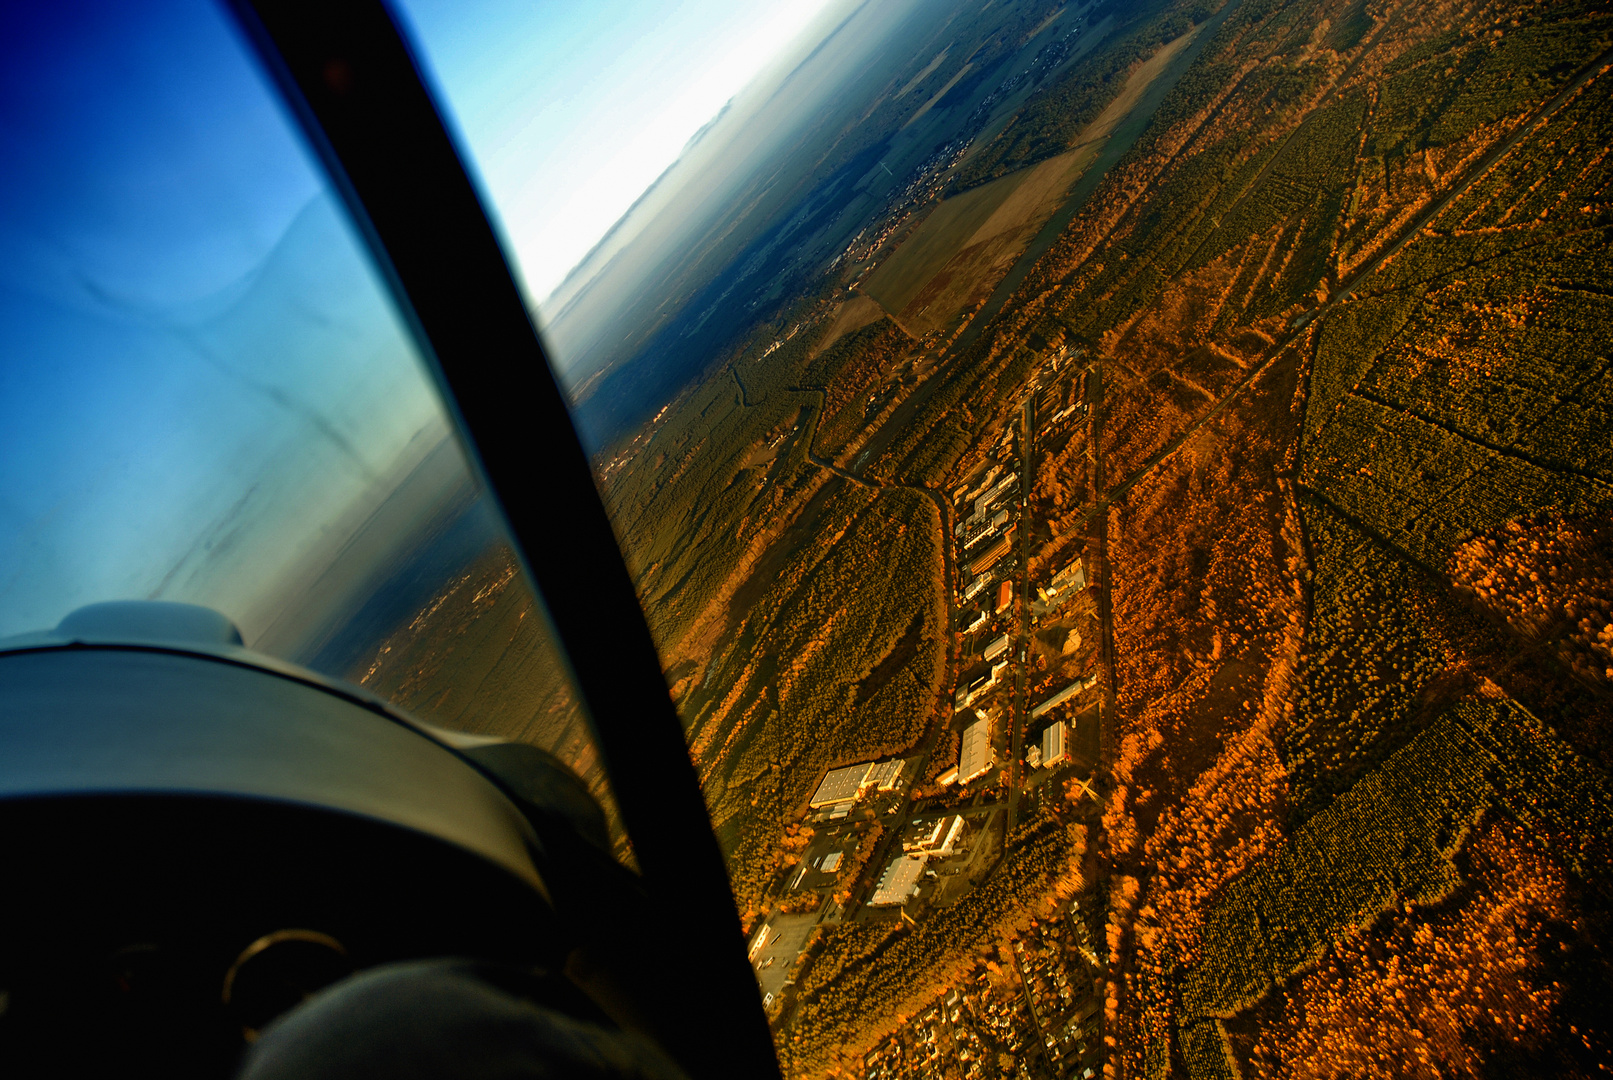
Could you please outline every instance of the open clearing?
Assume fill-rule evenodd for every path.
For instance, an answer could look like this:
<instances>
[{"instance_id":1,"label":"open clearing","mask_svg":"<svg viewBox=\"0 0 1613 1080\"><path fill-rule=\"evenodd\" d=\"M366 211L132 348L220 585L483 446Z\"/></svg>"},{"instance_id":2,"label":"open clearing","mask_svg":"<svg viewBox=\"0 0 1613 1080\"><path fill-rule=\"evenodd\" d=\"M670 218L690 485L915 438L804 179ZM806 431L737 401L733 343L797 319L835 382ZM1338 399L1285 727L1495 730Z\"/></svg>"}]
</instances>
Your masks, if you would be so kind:
<instances>
[{"instance_id":1,"label":"open clearing","mask_svg":"<svg viewBox=\"0 0 1613 1080\"><path fill-rule=\"evenodd\" d=\"M887 314L883 308L873 300L863 296L855 296L838 307L827 330L809 352L812 357L819 355L842 336L856 331L879 320Z\"/></svg>"},{"instance_id":2,"label":"open clearing","mask_svg":"<svg viewBox=\"0 0 1613 1080\"><path fill-rule=\"evenodd\" d=\"M967 62L957 73L921 106L907 122L903 124L902 131L911 126L923 117L960 81L971 71L974 66L972 62Z\"/></svg>"},{"instance_id":3,"label":"open clearing","mask_svg":"<svg viewBox=\"0 0 1613 1080\"><path fill-rule=\"evenodd\" d=\"M1099 156L1108 140L1139 103L1150 86L1192 42L1198 29L1169 42L1129 75L1120 93L1083 132L1071 150L941 202L901 245L867 280L861 289L916 335L946 327L965 309L985 295L1064 202L1074 184Z\"/></svg>"},{"instance_id":4,"label":"open clearing","mask_svg":"<svg viewBox=\"0 0 1613 1080\"><path fill-rule=\"evenodd\" d=\"M913 90L926 78L935 71L945 59L951 48L950 44L942 50L896 94L895 100L900 100Z\"/></svg>"}]
</instances>

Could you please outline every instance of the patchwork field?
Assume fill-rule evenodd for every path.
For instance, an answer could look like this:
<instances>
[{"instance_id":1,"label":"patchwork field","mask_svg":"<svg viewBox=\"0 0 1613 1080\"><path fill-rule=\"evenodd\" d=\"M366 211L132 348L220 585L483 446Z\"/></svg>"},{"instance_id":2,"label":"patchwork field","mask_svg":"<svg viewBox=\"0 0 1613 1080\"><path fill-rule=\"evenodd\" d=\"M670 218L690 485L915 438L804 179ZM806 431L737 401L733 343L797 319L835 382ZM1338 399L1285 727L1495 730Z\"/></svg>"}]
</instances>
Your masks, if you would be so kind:
<instances>
[{"instance_id":1,"label":"patchwork field","mask_svg":"<svg viewBox=\"0 0 1613 1080\"><path fill-rule=\"evenodd\" d=\"M1162 76L1196 36L1190 31L1160 48L1128 74L1119 92L1080 136L1073 149L940 202L924 220L864 282L860 290L918 334L945 329L966 309L981 302L1064 202L1072 186L1088 170L1152 84Z\"/></svg>"}]
</instances>

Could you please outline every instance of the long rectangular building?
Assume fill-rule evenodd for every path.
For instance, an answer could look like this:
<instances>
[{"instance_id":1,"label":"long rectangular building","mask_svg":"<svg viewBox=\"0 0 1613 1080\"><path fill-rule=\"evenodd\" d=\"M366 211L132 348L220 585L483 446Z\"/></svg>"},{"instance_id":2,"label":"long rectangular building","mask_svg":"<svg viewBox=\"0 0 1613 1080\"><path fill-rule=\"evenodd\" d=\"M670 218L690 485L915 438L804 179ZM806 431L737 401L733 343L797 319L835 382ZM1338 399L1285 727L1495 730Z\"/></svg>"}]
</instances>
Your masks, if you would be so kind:
<instances>
[{"instance_id":1,"label":"long rectangular building","mask_svg":"<svg viewBox=\"0 0 1613 1080\"><path fill-rule=\"evenodd\" d=\"M1010 553L1015 530L1011 528L1001 535L985 550L970 561L969 572L973 575L979 575L992 567L1004 557Z\"/></svg>"},{"instance_id":2,"label":"long rectangular building","mask_svg":"<svg viewBox=\"0 0 1613 1080\"><path fill-rule=\"evenodd\" d=\"M903 854L891 862L881 876L869 901L870 906L905 905L917 890L927 862L927 856L922 855L914 856Z\"/></svg>"},{"instance_id":3,"label":"long rectangular building","mask_svg":"<svg viewBox=\"0 0 1613 1080\"><path fill-rule=\"evenodd\" d=\"M816 809L824 806L854 802L872 766L868 762L831 771L825 776L809 803L810 808Z\"/></svg>"},{"instance_id":4,"label":"long rectangular building","mask_svg":"<svg viewBox=\"0 0 1613 1080\"><path fill-rule=\"evenodd\" d=\"M989 718L977 715L977 719L963 731L957 780L961 784L967 784L989 772L993 765L991 738L991 723Z\"/></svg>"},{"instance_id":5,"label":"long rectangular building","mask_svg":"<svg viewBox=\"0 0 1613 1080\"><path fill-rule=\"evenodd\" d=\"M1076 680L1033 708L1030 713L1031 718L1038 718L1044 715L1052 709L1076 696L1096 684L1098 680L1097 674L1093 674Z\"/></svg>"}]
</instances>

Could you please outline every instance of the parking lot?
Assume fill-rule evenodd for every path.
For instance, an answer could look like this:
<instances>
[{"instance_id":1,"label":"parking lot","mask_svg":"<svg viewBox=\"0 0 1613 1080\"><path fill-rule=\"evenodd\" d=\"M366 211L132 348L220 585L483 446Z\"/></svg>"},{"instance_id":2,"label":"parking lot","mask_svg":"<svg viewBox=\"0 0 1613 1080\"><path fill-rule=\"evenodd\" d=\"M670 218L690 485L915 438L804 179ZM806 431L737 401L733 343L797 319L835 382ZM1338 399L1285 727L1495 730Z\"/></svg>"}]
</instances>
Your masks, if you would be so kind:
<instances>
[{"instance_id":1,"label":"parking lot","mask_svg":"<svg viewBox=\"0 0 1613 1080\"><path fill-rule=\"evenodd\" d=\"M818 914L814 912L800 915L778 915L769 920L766 943L752 958L752 966L756 969L759 983L765 999L770 1003L780 992L811 930L818 923Z\"/></svg>"}]
</instances>

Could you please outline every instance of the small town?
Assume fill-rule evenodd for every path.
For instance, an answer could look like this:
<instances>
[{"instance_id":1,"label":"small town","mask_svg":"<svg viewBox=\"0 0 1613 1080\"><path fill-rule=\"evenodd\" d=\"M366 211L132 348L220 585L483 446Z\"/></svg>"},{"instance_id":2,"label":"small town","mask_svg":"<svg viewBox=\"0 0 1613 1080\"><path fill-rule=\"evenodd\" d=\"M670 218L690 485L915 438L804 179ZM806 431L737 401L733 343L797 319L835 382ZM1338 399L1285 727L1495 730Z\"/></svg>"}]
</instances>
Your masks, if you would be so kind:
<instances>
[{"instance_id":1,"label":"small town","mask_svg":"<svg viewBox=\"0 0 1613 1080\"><path fill-rule=\"evenodd\" d=\"M749 953L771 1017L782 1022L790 1013L799 979L810 964L815 929L849 923L920 923L928 912L954 903L991 876L1016 819L1046 799L1053 811L1075 822L1096 815L1101 711L1096 580L1083 549L1061 548L1032 514L1030 460L1038 439L1066 438L1089 416L1085 354L1060 346L1049 351L1022 394L1016 423L1004 430L968 477L951 492L952 615L957 657L951 723L914 754L835 767L823 774L799 819L807 843L778 880L773 906L752 935ZM1021 1076L1093 1077L1102 1064L1102 969L1091 923L1102 906L1091 888L1026 933L1000 941L997 960L983 963L866 1058L867 1077L996 1075L1012 1061Z\"/></svg>"}]
</instances>

